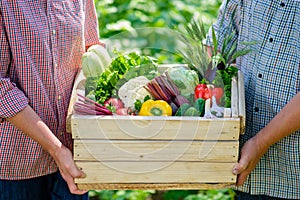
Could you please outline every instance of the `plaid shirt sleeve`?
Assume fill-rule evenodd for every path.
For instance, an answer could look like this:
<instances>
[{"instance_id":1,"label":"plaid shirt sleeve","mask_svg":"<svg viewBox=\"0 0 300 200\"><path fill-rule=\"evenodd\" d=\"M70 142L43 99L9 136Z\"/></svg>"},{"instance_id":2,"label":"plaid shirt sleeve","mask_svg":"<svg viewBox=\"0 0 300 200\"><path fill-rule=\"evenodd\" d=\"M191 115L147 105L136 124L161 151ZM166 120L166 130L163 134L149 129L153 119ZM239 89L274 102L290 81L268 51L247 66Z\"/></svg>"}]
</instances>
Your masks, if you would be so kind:
<instances>
[{"instance_id":1,"label":"plaid shirt sleeve","mask_svg":"<svg viewBox=\"0 0 300 200\"><path fill-rule=\"evenodd\" d=\"M11 62L11 56L10 58L11 53L9 50L9 44L8 46L7 36L3 28L2 17L0 12L0 68L0 118L8 118L13 116L26 107L28 103L28 100L24 93L17 88L15 83L12 83L8 77L7 73Z\"/></svg>"},{"instance_id":2,"label":"plaid shirt sleeve","mask_svg":"<svg viewBox=\"0 0 300 200\"><path fill-rule=\"evenodd\" d=\"M93 1L94 0L86 0L88 1L86 9L89 11L87 13L86 11L85 20L85 40L85 45L87 48L95 44L99 44L99 34L98 30L99 29L95 30L95 27L98 27L98 21L95 7Z\"/></svg>"}]
</instances>

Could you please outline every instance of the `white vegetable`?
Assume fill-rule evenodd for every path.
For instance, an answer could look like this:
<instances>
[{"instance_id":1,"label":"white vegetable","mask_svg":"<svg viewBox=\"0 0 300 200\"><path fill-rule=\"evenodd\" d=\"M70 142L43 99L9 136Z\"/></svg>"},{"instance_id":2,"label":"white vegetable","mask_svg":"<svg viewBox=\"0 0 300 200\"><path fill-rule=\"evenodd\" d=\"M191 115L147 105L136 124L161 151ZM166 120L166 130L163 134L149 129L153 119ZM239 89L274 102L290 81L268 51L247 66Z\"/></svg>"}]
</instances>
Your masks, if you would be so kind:
<instances>
[{"instance_id":1,"label":"white vegetable","mask_svg":"<svg viewBox=\"0 0 300 200\"><path fill-rule=\"evenodd\" d=\"M88 77L96 77L100 75L105 69L101 60L94 52L85 52L82 56L82 70L85 76Z\"/></svg>"},{"instance_id":2,"label":"white vegetable","mask_svg":"<svg viewBox=\"0 0 300 200\"><path fill-rule=\"evenodd\" d=\"M204 117L207 118L215 118L215 116L213 116L210 110L210 108L211 102L210 104L211 100L209 99L208 98L205 102L205 112Z\"/></svg>"},{"instance_id":3,"label":"white vegetable","mask_svg":"<svg viewBox=\"0 0 300 200\"><path fill-rule=\"evenodd\" d=\"M217 105L216 98L215 96L212 96L212 106L210 110L212 111L210 112L215 112L217 117L222 117L224 113L224 107L221 107Z\"/></svg>"},{"instance_id":4,"label":"white vegetable","mask_svg":"<svg viewBox=\"0 0 300 200\"><path fill-rule=\"evenodd\" d=\"M118 91L118 95L124 104L125 107L133 107L136 100L141 100L142 102L147 95L149 95L151 99L152 97L152 95L143 87L149 82L151 82L144 76L139 76L131 79L123 85L121 87Z\"/></svg>"},{"instance_id":5,"label":"white vegetable","mask_svg":"<svg viewBox=\"0 0 300 200\"><path fill-rule=\"evenodd\" d=\"M102 62L104 68L106 68L111 64L112 60L112 59L104 46L100 45L96 44L98 45L93 45L90 47L89 47L87 51L89 52L93 52L99 57Z\"/></svg>"}]
</instances>

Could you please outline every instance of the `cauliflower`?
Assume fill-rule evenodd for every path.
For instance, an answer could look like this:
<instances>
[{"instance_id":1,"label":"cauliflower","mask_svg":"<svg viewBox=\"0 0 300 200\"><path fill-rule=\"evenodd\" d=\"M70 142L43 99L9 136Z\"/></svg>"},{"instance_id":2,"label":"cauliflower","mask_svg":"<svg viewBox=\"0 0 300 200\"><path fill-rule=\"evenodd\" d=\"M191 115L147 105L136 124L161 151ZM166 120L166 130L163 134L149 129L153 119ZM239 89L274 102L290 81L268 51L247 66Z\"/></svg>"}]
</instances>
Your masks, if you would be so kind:
<instances>
[{"instance_id":1,"label":"cauliflower","mask_svg":"<svg viewBox=\"0 0 300 200\"><path fill-rule=\"evenodd\" d=\"M152 96L144 87L146 84L150 82L151 81L144 76L139 76L131 79L123 85L122 85L118 91L118 95L124 104L125 107L134 107L134 104L136 100L141 100L142 102L147 95L151 97L149 98L152 98Z\"/></svg>"}]
</instances>

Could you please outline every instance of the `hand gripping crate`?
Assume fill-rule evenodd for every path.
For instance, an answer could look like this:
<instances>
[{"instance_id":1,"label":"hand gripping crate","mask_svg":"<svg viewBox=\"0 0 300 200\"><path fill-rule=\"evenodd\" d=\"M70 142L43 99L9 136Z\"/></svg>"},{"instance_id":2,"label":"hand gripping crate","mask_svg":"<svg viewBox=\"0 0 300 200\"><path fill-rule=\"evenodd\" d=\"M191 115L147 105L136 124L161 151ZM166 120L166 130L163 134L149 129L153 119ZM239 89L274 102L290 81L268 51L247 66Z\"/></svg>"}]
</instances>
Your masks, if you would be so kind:
<instances>
[{"instance_id":1,"label":"hand gripping crate","mask_svg":"<svg viewBox=\"0 0 300 200\"><path fill-rule=\"evenodd\" d=\"M238 159L239 143L239 135L243 133L245 125L244 86L242 73L238 71L238 77L234 77L232 81L232 103L229 116L222 118L215 118L209 119L198 117L174 117L122 116L92 116L73 114L73 105L77 98L78 93L84 94L84 85L85 79L81 71L76 79L70 104L67 127L72 133L74 141L74 159L77 166L86 173L86 177L74 179L79 189L87 190L152 189L162 190L179 189L215 189L235 186L236 176L232 174L232 168Z\"/></svg>"}]
</instances>

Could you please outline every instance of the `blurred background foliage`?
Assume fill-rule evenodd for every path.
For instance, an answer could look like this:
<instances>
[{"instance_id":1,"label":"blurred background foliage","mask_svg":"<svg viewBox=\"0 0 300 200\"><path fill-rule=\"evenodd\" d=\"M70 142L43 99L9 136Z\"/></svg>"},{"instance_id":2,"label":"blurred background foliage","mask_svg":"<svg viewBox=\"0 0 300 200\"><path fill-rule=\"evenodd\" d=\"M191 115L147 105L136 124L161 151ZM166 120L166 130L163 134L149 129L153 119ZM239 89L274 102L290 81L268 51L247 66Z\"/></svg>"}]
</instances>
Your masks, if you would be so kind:
<instances>
[{"instance_id":1,"label":"blurred background foliage","mask_svg":"<svg viewBox=\"0 0 300 200\"><path fill-rule=\"evenodd\" d=\"M129 48L136 47L143 52L141 54L153 56L158 59L160 63L175 63L182 62L183 59L174 52L174 47L176 42L172 34L168 34L164 29L163 33L153 35L148 31L142 31L146 28L166 28L174 30L182 30L189 20L194 17L201 19L207 30L217 17L219 7L222 1L223 0L154 0L150 1L146 0L94 0L96 7L99 20L99 26L101 39L105 41L107 39L114 44L118 43L119 49L125 51ZM143 29L137 33L139 34L134 36L134 41L129 40L128 32L133 32L138 29Z\"/></svg>"},{"instance_id":2,"label":"blurred background foliage","mask_svg":"<svg viewBox=\"0 0 300 200\"><path fill-rule=\"evenodd\" d=\"M181 30L191 18L195 17L202 20L207 30L216 19L219 7L223 0L131 0L94 0L98 16L100 35L101 40L112 44L119 43L119 50L132 50L132 46L138 47L143 54L152 56L158 59L160 63L174 63L183 62L182 58L172 51L175 44L173 34L160 34L158 39L157 35L150 35L146 30L143 35L143 30L151 28L160 28ZM223 189L219 190L207 190L203 191L187 190L158 191L148 190L115 190L89 191L90 200L182 200L233 200L235 196L233 189ZM133 41L128 32L133 32L137 29L141 29L135 37ZM152 46L157 48L148 48Z\"/></svg>"}]
</instances>

